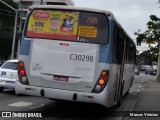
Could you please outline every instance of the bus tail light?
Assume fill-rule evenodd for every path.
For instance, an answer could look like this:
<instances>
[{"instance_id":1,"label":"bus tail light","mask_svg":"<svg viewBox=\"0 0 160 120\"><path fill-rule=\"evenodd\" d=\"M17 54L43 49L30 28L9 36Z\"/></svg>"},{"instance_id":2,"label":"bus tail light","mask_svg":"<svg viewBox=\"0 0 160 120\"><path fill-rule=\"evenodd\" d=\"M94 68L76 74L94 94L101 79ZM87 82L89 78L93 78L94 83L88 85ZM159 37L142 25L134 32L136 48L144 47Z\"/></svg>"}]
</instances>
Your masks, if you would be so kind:
<instances>
[{"instance_id":1,"label":"bus tail light","mask_svg":"<svg viewBox=\"0 0 160 120\"><path fill-rule=\"evenodd\" d=\"M98 82L101 86L102 85L105 83L105 80L101 78L101 79L98 80Z\"/></svg>"},{"instance_id":2,"label":"bus tail light","mask_svg":"<svg viewBox=\"0 0 160 120\"><path fill-rule=\"evenodd\" d=\"M29 85L28 79L26 74L24 62L22 61L18 61L18 70L19 82L24 85Z\"/></svg>"},{"instance_id":3,"label":"bus tail light","mask_svg":"<svg viewBox=\"0 0 160 120\"><path fill-rule=\"evenodd\" d=\"M94 87L92 91L94 93L98 93L102 92L106 85L108 81L109 75L109 70L103 70L100 75L97 81L95 86Z\"/></svg>"},{"instance_id":4,"label":"bus tail light","mask_svg":"<svg viewBox=\"0 0 160 120\"><path fill-rule=\"evenodd\" d=\"M19 68L23 68L24 67L24 63L20 62L19 64L18 62L18 66Z\"/></svg>"},{"instance_id":5,"label":"bus tail light","mask_svg":"<svg viewBox=\"0 0 160 120\"><path fill-rule=\"evenodd\" d=\"M19 73L22 77L25 73L25 71L24 70L20 70Z\"/></svg>"},{"instance_id":6,"label":"bus tail light","mask_svg":"<svg viewBox=\"0 0 160 120\"><path fill-rule=\"evenodd\" d=\"M102 77L105 78L109 75L108 74L106 71L103 71L101 74Z\"/></svg>"}]
</instances>

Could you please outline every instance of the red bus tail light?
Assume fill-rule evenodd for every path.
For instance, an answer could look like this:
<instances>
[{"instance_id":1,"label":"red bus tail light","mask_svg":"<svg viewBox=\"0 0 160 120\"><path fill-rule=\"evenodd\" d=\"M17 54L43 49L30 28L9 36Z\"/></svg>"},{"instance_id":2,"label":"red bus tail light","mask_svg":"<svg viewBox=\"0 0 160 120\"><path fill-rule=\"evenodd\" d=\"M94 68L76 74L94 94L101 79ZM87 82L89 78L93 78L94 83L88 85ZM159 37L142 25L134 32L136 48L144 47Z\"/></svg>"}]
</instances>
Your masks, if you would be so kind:
<instances>
[{"instance_id":1,"label":"red bus tail light","mask_svg":"<svg viewBox=\"0 0 160 120\"><path fill-rule=\"evenodd\" d=\"M24 70L20 70L19 73L21 76L25 75L25 71Z\"/></svg>"},{"instance_id":2,"label":"red bus tail light","mask_svg":"<svg viewBox=\"0 0 160 120\"><path fill-rule=\"evenodd\" d=\"M29 85L28 79L26 73L25 69L25 65L23 61L18 61L18 71L19 81L20 83L25 85Z\"/></svg>"},{"instance_id":3,"label":"red bus tail light","mask_svg":"<svg viewBox=\"0 0 160 120\"><path fill-rule=\"evenodd\" d=\"M101 86L102 85L105 83L105 80L103 79L99 79L98 82Z\"/></svg>"},{"instance_id":4,"label":"red bus tail light","mask_svg":"<svg viewBox=\"0 0 160 120\"><path fill-rule=\"evenodd\" d=\"M94 93L98 93L102 92L106 85L108 81L109 77L109 70L103 70L100 75L92 91Z\"/></svg>"}]
</instances>

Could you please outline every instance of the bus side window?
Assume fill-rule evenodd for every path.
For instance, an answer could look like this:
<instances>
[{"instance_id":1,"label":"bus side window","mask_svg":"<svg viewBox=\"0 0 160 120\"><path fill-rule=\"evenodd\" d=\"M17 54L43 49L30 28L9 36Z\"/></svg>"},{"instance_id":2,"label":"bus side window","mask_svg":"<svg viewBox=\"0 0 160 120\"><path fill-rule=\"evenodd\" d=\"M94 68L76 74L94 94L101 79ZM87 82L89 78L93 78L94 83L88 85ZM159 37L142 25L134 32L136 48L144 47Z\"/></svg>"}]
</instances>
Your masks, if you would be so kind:
<instances>
[{"instance_id":1,"label":"bus side window","mask_svg":"<svg viewBox=\"0 0 160 120\"><path fill-rule=\"evenodd\" d=\"M126 52L125 58L126 56L126 64L130 63L129 62L129 39L127 39L126 46L126 51L125 54Z\"/></svg>"},{"instance_id":2,"label":"bus side window","mask_svg":"<svg viewBox=\"0 0 160 120\"><path fill-rule=\"evenodd\" d=\"M122 63L122 59L124 50L123 46L124 48L124 38L125 40L124 36L123 38L124 34L122 30L120 30L120 27L119 29L115 23L114 30L113 45L113 54L112 59L113 63L123 64Z\"/></svg>"},{"instance_id":3,"label":"bus side window","mask_svg":"<svg viewBox=\"0 0 160 120\"><path fill-rule=\"evenodd\" d=\"M118 32L118 28L115 24L114 28L113 41L113 49L112 54L113 52L112 57L112 59L113 63L117 63L118 61L117 54L117 50L118 42L117 44L118 39L118 35L119 31Z\"/></svg>"},{"instance_id":4,"label":"bus side window","mask_svg":"<svg viewBox=\"0 0 160 120\"><path fill-rule=\"evenodd\" d=\"M123 36L123 32L119 32L119 38L117 42L118 42L118 47L117 45L118 51L117 50L118 55L118 64L122 64L123 55L124 51L124 40L125 38Z\"/></svg>"}]
</instances>

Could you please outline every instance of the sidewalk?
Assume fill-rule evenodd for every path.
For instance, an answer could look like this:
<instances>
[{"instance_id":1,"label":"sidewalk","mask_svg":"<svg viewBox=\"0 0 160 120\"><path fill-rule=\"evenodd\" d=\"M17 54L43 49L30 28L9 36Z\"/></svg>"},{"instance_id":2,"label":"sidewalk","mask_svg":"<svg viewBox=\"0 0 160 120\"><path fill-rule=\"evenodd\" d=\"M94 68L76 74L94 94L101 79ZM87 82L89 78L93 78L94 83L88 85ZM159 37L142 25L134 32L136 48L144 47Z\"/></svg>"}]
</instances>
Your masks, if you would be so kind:
<instances>
[{"instance_id":1,"label":"sidewalk","mask_svg":"<svg viewBox=\"0 0 160 120\"><path fill-rule=\"evenodd\" d=\"M144 84L144 88L142 92L137 101L137 102L134 107L132 111L159 111L159 112L160 113L160 81L159 83L155 78L155 77L152 79L151 79ZM159 115L160 118L160 114Z\"/></svg>"},{"instance_id":2,"label":"sidewalk","mask_svg":"<svg viewBox=\"0 0 160 120\"><path fill-rule=\"evenodd\" d=\"M131 113L135 113L133 114L137 116L127 117L121 120L160 120L160 82L157 81L155 77L152 78L154 79L150 79L143 84L143 89L141 93L139 95L136 101L136 103L132 108ZM151 116L148 116L149 115L151 114ZM147 117L146 115L147 114ZM157 116L154 116L155 115Z\"/></svg>"}]
</instances>

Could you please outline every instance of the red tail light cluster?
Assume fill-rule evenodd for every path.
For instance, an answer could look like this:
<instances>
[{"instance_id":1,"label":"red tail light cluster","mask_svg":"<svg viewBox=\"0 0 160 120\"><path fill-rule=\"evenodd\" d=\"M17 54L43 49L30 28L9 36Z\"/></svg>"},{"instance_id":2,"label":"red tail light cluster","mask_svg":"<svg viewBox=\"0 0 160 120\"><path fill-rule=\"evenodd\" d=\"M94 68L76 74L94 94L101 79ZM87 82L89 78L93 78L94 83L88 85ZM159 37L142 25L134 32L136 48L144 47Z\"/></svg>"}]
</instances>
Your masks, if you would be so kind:
<instances>
[{"instance_id":1,"label":"red tail light cluster","mask_svg":"<svg viewBox=\"0 0 160 120\"><path fill-rule=\"evenodd\" d=\"M29 85L28 79L26 74L24 62L22 61L18 61L18 71L19 81L20 83L25 85Z\"/></svg>"},{"instance_id":2,"label":"red tail light cluster","mask_svg":"<svg viewBox=\"0 0 160 120\"><path fill-rule=\"evenodd\" d=\"M95 88L91 91L94 93L98 93L102 92L106 85L108 81L109 75L109 70L103 70L100 75L97 81L95 86L93 87Z\"/></svg>"},{"instance_id":3,"label":"red tail light cluster","mask_svg":"<svg viewBox=\"0 0 160 120\"><path fill-rule=\"evenodd\" d=\"M20 70L19 73L21 76L25 75L25 71L24 70Z\"/></svg>"}]
</instances>

